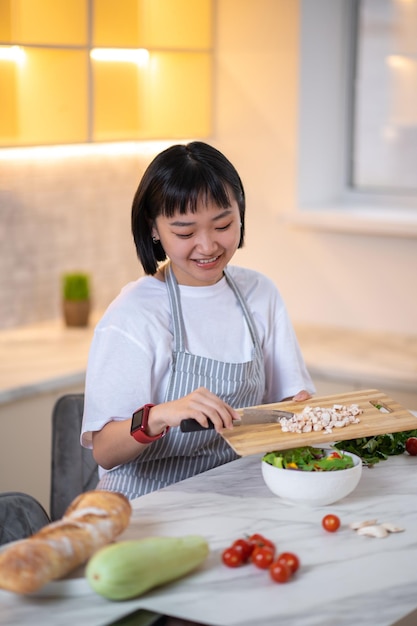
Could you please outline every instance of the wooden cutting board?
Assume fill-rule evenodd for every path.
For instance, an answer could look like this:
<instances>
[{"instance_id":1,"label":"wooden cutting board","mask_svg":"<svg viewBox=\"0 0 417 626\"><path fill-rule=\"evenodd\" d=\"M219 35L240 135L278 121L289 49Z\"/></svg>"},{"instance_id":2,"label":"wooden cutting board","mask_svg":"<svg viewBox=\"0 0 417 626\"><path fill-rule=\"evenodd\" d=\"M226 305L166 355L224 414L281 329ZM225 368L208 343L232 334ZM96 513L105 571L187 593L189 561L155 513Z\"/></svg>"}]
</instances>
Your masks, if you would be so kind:
<instances>
[{"instance_id":1,"label":"wooden cutting board","mask_svg":"<svg viewBox=\"0 0 417 626\"><path fill-rule=\"evenodd\" d=\"M358 416L361 421L357 424L351 424L343 428L333 429L332 433L325 434L324 431L298 434L282 432L280 424L275 423L258 425L243 425L236 427L231 431L226 430L221 433L223 437L240 457L248 455L324 443L417 429L417 418L397 402L380 391L375 389L316 397L302 403L291 401L261 405L256 408L275 408L300 414L306 406L332 408L334 404L348 405L355 404L364 412ZM379 409L374 405L383 405L384 411Z\"/></svg>"}]
</instances>

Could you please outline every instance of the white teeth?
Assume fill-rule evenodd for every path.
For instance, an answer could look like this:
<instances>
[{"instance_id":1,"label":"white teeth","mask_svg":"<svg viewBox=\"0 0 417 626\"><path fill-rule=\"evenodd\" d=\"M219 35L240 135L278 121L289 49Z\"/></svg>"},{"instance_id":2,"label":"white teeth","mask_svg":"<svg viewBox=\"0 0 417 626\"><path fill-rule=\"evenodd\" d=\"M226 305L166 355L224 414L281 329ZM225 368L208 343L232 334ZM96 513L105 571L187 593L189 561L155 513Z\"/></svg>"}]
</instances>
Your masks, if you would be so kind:
<instances>
[{"instance_id":1,"label":"white teeth","mask_svg":"<svg viewBox=\"0 0 417 626\"><path fill-rule=\"evenodd\" d=\"M208 264L213 262L217 260L218 257L212 257L214 258L203 260L198 260L197 262L200 264Z\"/></svg>"}]
</instances>

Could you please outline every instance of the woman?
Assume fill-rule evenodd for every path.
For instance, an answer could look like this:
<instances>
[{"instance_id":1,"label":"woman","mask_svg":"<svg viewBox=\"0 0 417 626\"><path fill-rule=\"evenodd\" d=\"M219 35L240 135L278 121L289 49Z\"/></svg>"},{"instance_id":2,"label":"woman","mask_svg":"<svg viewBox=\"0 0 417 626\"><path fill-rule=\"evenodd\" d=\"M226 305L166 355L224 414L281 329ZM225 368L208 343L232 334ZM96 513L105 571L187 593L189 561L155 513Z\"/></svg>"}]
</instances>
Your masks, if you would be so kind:
<instances>
[{"instance_id":1,"label":"woman","mask_svg":"<svg viewBox=\"0 0 417 626\"><path fill-rule=\"evenodd\" d=\"M127 285L112 303L95 329L87 370L84 415L81 440L83 446L93 448L94 457L100 467L99 488L120 491L133 498L235 459L236 455L219 433L223 428L232 429L234 420L239 418L236 408L286 399L306 400L314 390L283 302L273 282L258 272L228 265L234 254L244 241L245 196L240 178L234 167L222 153L201 141L171 147L159 154L147 168L134 197L132 211L132 230L138 256L145 273L140 279ZM183 419L195 419L202 428L198 432L182 433L180 425Z\"/></svg>"}]
</instances>

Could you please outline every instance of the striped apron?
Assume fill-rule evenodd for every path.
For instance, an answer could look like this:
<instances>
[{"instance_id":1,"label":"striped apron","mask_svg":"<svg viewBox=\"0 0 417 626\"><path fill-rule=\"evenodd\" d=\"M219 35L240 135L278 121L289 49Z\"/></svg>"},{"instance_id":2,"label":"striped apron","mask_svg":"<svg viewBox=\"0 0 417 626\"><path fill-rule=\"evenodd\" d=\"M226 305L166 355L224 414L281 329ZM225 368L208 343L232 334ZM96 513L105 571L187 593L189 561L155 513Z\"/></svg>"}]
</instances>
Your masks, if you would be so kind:
<instances>
[{"instance_id":1,"label":"striped apron","mask_svg":"<svg viewBox=\"0 0 417 626\"><path fill-rule=\"evenodd\" d=\"M249 328L253 344L252 360L241 363L229 363L191 354L186 351L185 330L183 320L179 288L169 263L165 270L165 277L169 298L173 322L173 350L171 373L166 394L165 401L172 401L188 394L202 386L207 388L234 408L261 404L265 387L265 377L263 355L253 318L242 295L226 268L224 272L228 284L235 294ZM189 433L182 433L179 427L172 427L166 436L152 443L133 461L107 472L100 481L99 488L122 492L132 499L218 466L238 458L234 451L216 431L210 429Z\"/></svg>"}]
</instances>

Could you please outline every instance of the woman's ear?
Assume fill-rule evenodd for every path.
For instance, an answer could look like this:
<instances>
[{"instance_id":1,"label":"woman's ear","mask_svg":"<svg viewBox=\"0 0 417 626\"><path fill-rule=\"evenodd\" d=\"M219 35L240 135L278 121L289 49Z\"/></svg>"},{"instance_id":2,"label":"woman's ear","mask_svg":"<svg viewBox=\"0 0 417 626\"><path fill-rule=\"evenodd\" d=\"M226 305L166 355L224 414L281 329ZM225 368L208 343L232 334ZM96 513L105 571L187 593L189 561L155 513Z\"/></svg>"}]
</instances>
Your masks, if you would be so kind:
<instances>
[{"instance_id":1,"label":"woman's ear","mask_svg":"<svg viewBox=\"0 0 417 626\"><path fill-rule=\"evenodd\" d=\"M155 225L153 225L151 231L151 235L153 240L155 241L159 241L159 234L157 229Z\"/></svg>"}]
</instances>

